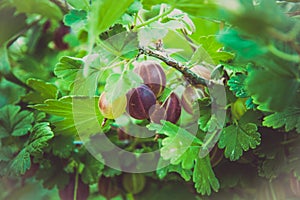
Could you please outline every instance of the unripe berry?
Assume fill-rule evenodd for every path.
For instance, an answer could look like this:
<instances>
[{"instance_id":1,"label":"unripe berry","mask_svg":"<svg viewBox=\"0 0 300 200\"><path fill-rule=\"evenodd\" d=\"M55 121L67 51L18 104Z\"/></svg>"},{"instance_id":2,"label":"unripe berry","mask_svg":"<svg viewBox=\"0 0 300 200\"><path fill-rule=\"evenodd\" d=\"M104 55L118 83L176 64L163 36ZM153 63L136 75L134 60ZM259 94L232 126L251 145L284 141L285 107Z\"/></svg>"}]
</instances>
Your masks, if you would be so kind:
<instances>
[{"instance_id":1,"label":"unripe berry","mask_svg":"<svg viewBox=\"0 0 300 200\"><path fill-rule=\"evenodd\" d=\"M108 199L110 199L116 196L120 193L120 189L118 187L116 182L111 178L106 177L102 176L103 177L100 177L98 184L98 189L101 195L105 196Z\"/></svg>"},{"instance_id":2,"label":"unripe berry","mask_svg":"<svg viewBox=\"0 0 300 200\"><path fill-rule=\"evenodd\" d=\"M245 103L247 99L245 98L238 98L236 101L231 104L231 112L234 119L238 120L244 115L247 110Z\"/></svg>"},{"instance_id":3,"label":"unripe berry","mask_svg":"<svg viewBox=\"0 0 300 200\"><path fill-rule=\"evenodd\" d=\"M128 193L137 194L141 192L144 189L146 182L145 176L142 174L124 174L122 178L122 184L124 188Z\"/></svg>"},{"instance_id":4,"label":"unripe berry","mask_svg":"<svg viewBox=\"0 0 300 200\"><path fill-rule=\"evenodd\" d=\"M124 113L126 108L126 96L121 96L112 102L109 102L106 97L106 93L104 91L99 98L99 102L98 103L100 111L105 118L110 119L114 119L118 117Z\"/></svg>"}]
</instances>

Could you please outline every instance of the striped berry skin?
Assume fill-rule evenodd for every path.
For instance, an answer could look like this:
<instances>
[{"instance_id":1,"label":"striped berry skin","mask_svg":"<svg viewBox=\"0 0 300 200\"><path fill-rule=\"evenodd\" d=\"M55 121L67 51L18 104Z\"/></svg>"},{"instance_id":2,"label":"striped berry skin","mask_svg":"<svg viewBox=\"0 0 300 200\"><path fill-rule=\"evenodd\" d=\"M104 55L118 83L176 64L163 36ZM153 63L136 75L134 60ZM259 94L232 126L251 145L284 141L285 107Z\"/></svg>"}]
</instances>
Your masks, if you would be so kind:
<instances>
[{"instance_id":1,"label":"striped berry skin","mask_svg":"<svg viewBox=\"0 0 300 200\"><path fill-rule=\"evenodd\" d=\"M193 109L195 102L196 104L197 99L203 98L204 96L203 92L200 88L196 88L192 86L187 86L189 87L186 87L183 93L181 98L181 102L183 107L186 111L188 113L192 115L194 114L194 109Z\"/></svg>"},{"instance_id":2,"label":"striped berry skin","mask_svg":"<svg viewBox=\"0 0 300 200\"><path fill-rule=\"evenodd\" d=\"M120 189L119 189L117 184L116 183L112 178L108 177L101 176L98 182L98 189L101 195L105 196L108 199L110 199L116 196L120 193Z\"/></svg>"},{"instance_id":3,"label":"striped berry skin","mask_svg":"<svg viewBox=\"0 0 300 200\"><path fill-rule=\"evenodd\" d=\"M152 90L156 97L159 97L162 93L165 87L166 83L166 76L161 65L154 61L148 60L150 61L144 61L140 63L134 68L134 72L140 76L143 80L144 84L146 85Z\"/></svg>"},{"instance_id":4,"label":"striped berry skin","mask_svg":"<svg viewBox=\"0 0 300 200\"><path fill-rule=\"evenodd\" d=\"M181 114L181 106L180 101L178 97L175 93L171 93L171 94L166 101L165 101L163 105L156 105L152 111L150 111L151 113L150 118L152 122L156 123L160 123L160 120L165 120L175 124L179 119Z\"/></svg>"},{"instance_id":5,"label":"striped berry skin","mask_svg":"<svg viewBox=\"0 0 300 200\"><path fill-rule=\"evenodd\" d=\"M200 76L208 80L210 79L211 75L211 74L210 70L205 67L201 65L196 65L194 66L190 69L190 70Z\"/></svg>"},{"instance_id":6,"label":"striped berry skin","mask_svg":"<svg viewBox=\"0 0 300 200\"><path fill-rule=\"evenodd\" d=\"M128 114L132 117L136 119L148 119L149 117L149 110L154 104L155 106L156 98L154 94L147 85L142 85L138 87L133 89L127 93L127 107L126 109Z\"/></svg>"}]
</instances>

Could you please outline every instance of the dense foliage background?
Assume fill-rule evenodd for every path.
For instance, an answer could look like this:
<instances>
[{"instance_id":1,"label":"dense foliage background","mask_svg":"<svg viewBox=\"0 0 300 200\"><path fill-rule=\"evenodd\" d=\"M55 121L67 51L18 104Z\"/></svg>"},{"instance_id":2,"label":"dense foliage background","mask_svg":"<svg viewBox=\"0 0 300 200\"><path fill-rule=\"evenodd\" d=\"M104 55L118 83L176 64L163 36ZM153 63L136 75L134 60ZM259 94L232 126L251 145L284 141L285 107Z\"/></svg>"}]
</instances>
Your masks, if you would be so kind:
<instances>
[{"instance_id":1,"label":"dense foliage background","mask_svg":"<svg viewBox=\"0 0 300 200\"><path fill-rule=\"evenodd\" d=\"M249 0L212 1L202 0L171 0L167 1L155 0L90 0L0 0L0 195L1 199L146 199L298 199L300 195L300 87L300 5L299 1ZM163 122L163 125L132 119L133 123L157 133L157 137L141 139L123 134L112 118L103 123L104 118L98 108L97 99L105 91L109 100L115 99L141 84L141 79L133 72L134 62L148 59L160 62L167 76L167 85L160 100L164 100L173 91L182 96L189 74L183 72L195 65L202 65L211 71L211 83L224 84L226 105L220 104L212 89L201 86L207 94L196 101L201 113L196 118L198 130L194 134L178 123ZM139 153L150 152L162 147L161 158L172 163L164 168L141 174L131 174L105 166L106 158L104 154L96 158L85 148L103 134L120 147L135 154L134 160L138 159ZM226 114L225 122L220 114L211 112L211 105L218 105ZM191 115L182 109L180 122L184 124L186 119L191 119ZM198 151L213 148L209 155L200 157ZM192 136L193 143L183 148L179 145ZM201 82L206 77L197 73L191 75ZM126 159L119 161L128 165L134 161ZM83 130L85 134L84 141L77 133ZM176 137L176 133L184 133L182 137ZM184 70L173 69L182 65ZM167 145L168 141L172 141L173 146Z\"/></svg>"}]
</instances>

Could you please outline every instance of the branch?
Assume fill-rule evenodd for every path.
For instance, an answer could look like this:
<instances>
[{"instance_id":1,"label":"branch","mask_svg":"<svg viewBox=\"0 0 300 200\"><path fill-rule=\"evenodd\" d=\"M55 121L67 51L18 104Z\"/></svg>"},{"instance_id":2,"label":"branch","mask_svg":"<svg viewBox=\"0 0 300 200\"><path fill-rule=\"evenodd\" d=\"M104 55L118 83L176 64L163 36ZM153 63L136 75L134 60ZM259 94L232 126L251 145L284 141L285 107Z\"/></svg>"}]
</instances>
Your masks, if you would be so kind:
<instances>
[{"instance_id":1,"label":"branch","mask_svg":"<svg viewBox=\"0 0 300 200\"><path fill-rule=\"evenodd\" d=\"M56 0L48 0L50 1L58 6L64 14L68 13L70 9L70 7L66 1Z\"/></svg>"},{"instance_id":2,"label":"branch","mask_svg":"<svg viewBox=\"0 0 300 200\"><path fill-rule=\"evenodd\" d=\"M145 54L143 55L148 55L159 59L164 62L168 65L174 68L182 73L183 75L192 85L197 86L202 85L206 86L211 83L210 81L202 77L201 77L192 71L187 67L180 63L174 59L164 55L162 55L160 51L142 48L139 49L140 54L138 55Z\"/></svg>"}]
</instances>

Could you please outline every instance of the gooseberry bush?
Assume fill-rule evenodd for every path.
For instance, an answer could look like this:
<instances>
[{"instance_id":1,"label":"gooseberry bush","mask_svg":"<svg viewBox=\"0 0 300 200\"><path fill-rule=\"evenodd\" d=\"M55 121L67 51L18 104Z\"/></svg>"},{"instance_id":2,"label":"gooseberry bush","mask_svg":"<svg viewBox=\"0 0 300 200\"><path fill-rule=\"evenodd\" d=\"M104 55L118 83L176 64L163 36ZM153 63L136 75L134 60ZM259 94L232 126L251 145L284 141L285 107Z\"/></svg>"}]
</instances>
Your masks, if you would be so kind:
<instances>
[{"instance_id":1,"label":"gooseberry bush","mask_svg":"<svg viewBox=\"0 0 300 200\"><path fill-rule=\"evenodd\" d=\"M0 199L61 199L65 200L124 199L253 199L300 199L300 20L300 2L293 0L226 0L222 1L202 0L122 0L0 0Z\"/></svg>"}]
</instances>

